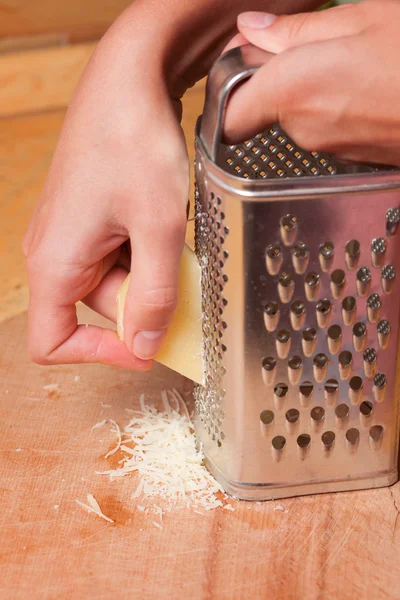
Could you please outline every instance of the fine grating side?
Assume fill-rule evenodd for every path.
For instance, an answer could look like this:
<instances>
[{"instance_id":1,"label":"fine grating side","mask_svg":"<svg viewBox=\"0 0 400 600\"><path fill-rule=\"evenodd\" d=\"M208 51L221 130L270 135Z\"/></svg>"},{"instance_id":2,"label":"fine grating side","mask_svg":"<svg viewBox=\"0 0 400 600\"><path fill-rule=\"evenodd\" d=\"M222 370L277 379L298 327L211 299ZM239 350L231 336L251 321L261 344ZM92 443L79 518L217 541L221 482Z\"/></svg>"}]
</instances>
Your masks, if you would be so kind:
<instances>
[{"instance_id":1,"label":"fine grating side","mask_svg":"<svg viewBox=\"0 0 400 600\"><path fill-rule=\"evenodd\" d=\"M376 167L345 164L335 160L329 154L322 152L309 152L302 149L283 131L279 125L274 125L268 130L240 144L232 145L221 145L217 163L224 170L244 179L263 179L346 174L354 172L376 172ZM393 220L396 220L396 215L392 215Z\"/></svg>"},{"instance_id":2,"label":"fine grating side","mask_svg":"<svg viewBox=\"0 0 400 600\"><path fill-rule=\"evenodd\" d=\"M203 354L205 369L205 387L197 386L195 390L196 409L199 416L212 440L220 447L225 435L222 428L224 414L221 403L225 393L222 382L224 373L224 369L222 365L223 356L227 350L223 340L223 332L228 327L223 318L227 301L224 295L224 287L227 281L224 271L225 262L228 258L228 254L224 247L225 239L229 232L222 207L222 200L211 193L207 205L207 212L202 211L198 199L198 191L196 187L195 198L196 219L195 228L196 251L202 268L202 317L203 339Z\"/></svg>"}]
</instances>

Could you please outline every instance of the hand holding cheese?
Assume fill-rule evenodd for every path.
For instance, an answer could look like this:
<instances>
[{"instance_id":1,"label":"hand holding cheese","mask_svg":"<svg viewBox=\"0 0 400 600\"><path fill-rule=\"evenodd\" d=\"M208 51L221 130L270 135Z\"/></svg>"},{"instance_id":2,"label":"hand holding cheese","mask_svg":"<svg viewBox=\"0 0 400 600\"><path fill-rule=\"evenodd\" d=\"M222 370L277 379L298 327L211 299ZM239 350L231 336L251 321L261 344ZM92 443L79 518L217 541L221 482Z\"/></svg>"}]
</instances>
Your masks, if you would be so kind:
<instances>
[{"instance_id":1,"label":"hand holding cheese","mask_svg":"<svg viewBox=\"0 0 400 600\"><path fill-rule=\"evenodd\" d=\"M185 244L180 267L177 307L169 329L160 351L154 358L159 362L202 385L203 376L202 349L201 304L200 267L196 257L189 247ZM126 296L129 286L130 275L128 275L120 289L117 298L117 329L120 339L124 340L124 313Z\"/></svg>"}]
</instances>

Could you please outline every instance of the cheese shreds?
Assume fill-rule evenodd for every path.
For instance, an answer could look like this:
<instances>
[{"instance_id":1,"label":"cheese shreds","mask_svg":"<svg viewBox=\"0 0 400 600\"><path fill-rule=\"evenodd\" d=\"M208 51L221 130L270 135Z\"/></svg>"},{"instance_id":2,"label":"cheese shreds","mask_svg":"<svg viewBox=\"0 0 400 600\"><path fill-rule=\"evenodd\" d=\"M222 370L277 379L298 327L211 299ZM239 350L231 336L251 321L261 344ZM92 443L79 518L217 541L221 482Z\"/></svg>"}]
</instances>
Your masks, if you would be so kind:
<instances>
[{"instance_id":1,"label":"cheese shreds","mask_svg":"<svg viewBox=\"0 0 400 600\"><path fill-rule=\"evenodd\" d=\"M158 523L154 521L153 520L153 525L157 528L161 530L164 528Z\"/></svg>"},{"instance_id":2,"label":"cheese shreds","mask_svg":"<svg viewBox=\"0 0 400 600\"><path fill-rule=\"evenodd\" d=\"M97 423L92 427L92 431L93 431L104 426L106 424L107 420L103 420L103 421Z\"/></svg>"},{"instance_id":3,"label":"cheese shreds","mask_svg":"<svg viewBox=\"0 0 400 600\"><path fill-rule=\"evenodd\" d=\"M117 434L117 438L118 438L116 447L107 453L105 456L106 459L111 456L113 455L120 449L122 441L122 438L120 429L118 425L114 420L110 419L108 419L108 423L109 422L115 426L115 430L113 431Z\"/></svg>"},{"instance_id":4,"label":"cheese shreds","mask_svg":"<svg viewBox=\"0 0 400 600\"><path fill-rule=\"evenodd\" d=\"M77 499L76 498L76 503L87 510L89 512L93 513L107 521L107 522L114 523L114 521L103 513L98 503L92 494L87 494L87 500L89 504L88 505Z\"/></svg>"},{"instance_id":5,"label":"cheese shreds","mask_svg":"<svg viewBox=\"0 0 400 600\"><path fill-rule=\"evenodd\" d=\"M117 435L117 445L105 455L106 459L115 454L121 447L122 441L122 437L120 429L118 425L114 420L110 419L106 419L96 424L92 427L92 431L93 431L104 426L105 424L110 423L115 427L115 430L111 430Z\"/></svg>"},{"instance_id":6,"label":"cheese shreds","mask_svg":"<svg viewBox=\"0 0 400 600\"><path fill-rule=\"evenodd\" d=\"M52 390L57 389L59 388L59 384L55 383L51 384L48 384L43 386L43 389L46 390Z\"/></svg>"},{"instance_id":7,"label":"cheese shreds","mask_svg":"<svg viewBox=\"0 0 400 600\"><path fill-rule=\"evenodd\" d=\"M144 393L140 397L141 411L136 411L122 433L123 441L118 447L124 455L118 467L101 473L112 478L124 477L130 473L137 473L138 484L132 498L142 498L142 502L149 498L159 498L167 500L172 505L194 506L208 510L224 505L219 497L222 488L204 466L202 451L196 448L193 425L183 399L176 390L162 392L161 398L165 411L160 413L154 406L146 406ZM171 406L171 401L185 413L181 414ZM160 520L162 519L162 510L158 509Z\"/></svg>"}]
</instances>

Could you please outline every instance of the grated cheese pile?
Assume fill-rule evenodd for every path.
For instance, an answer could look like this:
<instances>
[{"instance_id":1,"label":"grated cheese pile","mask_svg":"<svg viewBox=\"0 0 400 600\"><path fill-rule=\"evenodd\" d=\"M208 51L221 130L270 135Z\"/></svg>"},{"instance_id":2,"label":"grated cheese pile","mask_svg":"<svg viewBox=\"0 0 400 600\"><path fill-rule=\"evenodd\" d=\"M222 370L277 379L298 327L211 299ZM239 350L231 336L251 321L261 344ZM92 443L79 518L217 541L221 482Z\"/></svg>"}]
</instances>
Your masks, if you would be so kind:
<instances>
[{"instance_id":1,"label":"grated cheese pile","mask_svg":"<svg viewBox=\"0 0 400 600\"><path fill-rule=\"evenodd\" d=\"M160 412L153 406L145 406L144 395L140 397L141 411L136 411L121 436L118 426L112 421L119 441L113 453L120 449L125 455L118 468L99 473L113 478L123 477L131 473L137 473L140 481L132 497L145 499L155 497L162 498L169 502L169 506L178 504L210 510L224 505L217 496L217 492L223 492L222 488L204 466L202 452L196 448L193 425L183 399L176 390L162 392L164 411Z\"/></svg>"}]
</instances>

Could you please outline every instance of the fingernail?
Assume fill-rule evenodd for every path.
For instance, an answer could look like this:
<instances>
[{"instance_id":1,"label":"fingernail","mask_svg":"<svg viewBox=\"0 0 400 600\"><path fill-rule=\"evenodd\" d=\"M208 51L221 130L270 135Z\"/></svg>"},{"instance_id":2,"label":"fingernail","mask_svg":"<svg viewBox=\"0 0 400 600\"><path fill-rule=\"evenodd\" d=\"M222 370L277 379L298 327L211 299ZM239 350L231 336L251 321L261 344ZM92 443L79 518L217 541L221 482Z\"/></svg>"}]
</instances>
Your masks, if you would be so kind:
<instances>
[{"instance_id":1,"label":"fingernail","mask_svg":"<svg viewBox=\"0 0 400 600\"><path fill-rule=\"evenodd\" d=\"M133 345L133 353L138 359L147 360L154 358L160 349L167 330L158 330L156 331L140 331L135 335Z\"/></svg>"},{"instance_id":2,"label":"fingernail","mask_svg":"<svg viewBox=\"0 0 400 600\"><path fill-rule=\"evenodd\" d=\"M268 13L258 12L252 11L241 13L238 17L238 21L243 27L247 27L257 29L261 29L266 28L273 24L277 20L278 16Z\"/></svg>"}]
</instances>

